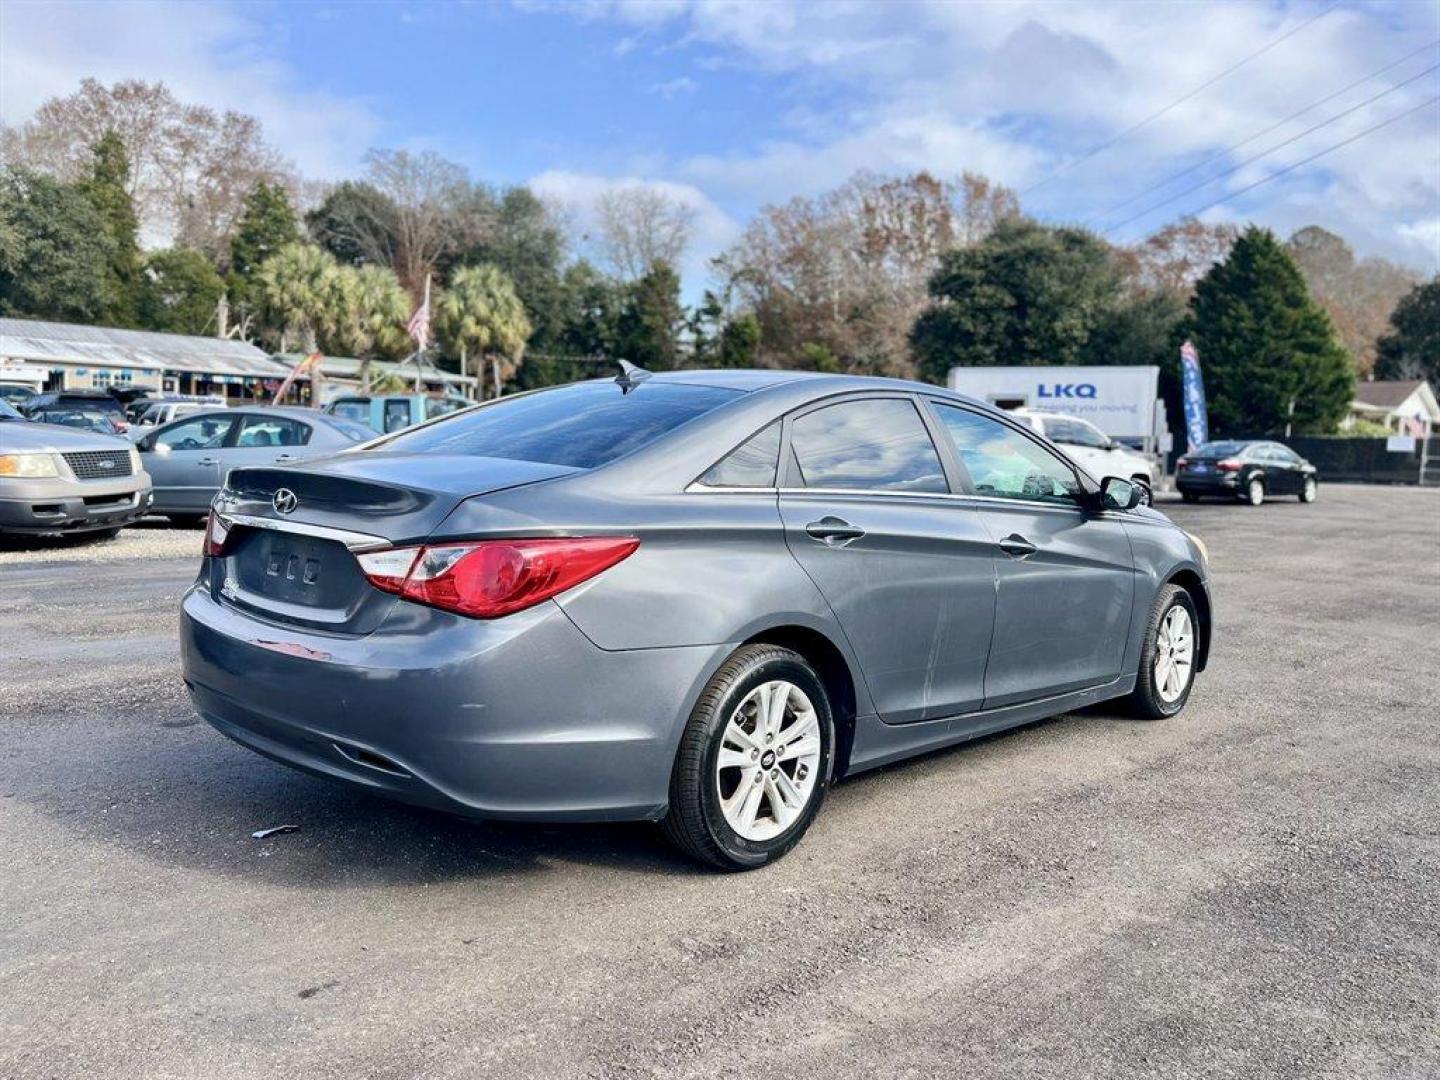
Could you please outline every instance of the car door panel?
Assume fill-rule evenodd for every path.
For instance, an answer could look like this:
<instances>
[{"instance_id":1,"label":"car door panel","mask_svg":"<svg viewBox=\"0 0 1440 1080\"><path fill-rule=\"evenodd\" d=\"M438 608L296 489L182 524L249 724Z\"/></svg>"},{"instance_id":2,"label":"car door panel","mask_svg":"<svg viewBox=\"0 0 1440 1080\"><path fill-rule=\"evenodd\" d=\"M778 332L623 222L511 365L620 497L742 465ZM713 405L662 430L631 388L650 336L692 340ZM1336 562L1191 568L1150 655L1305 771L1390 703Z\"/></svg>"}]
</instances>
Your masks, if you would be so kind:
<instances>
[{"instance_id":1,"label":"car door panel","mask_svg":"<svg viewBox=\"0 0 1440 1080\"><path fill-rule=\"evenodd\" d=\"M984 677L995 613L994 548L976 510L955 500L883 495L853 495L784 490L779 507L789 548L829 603L858 661L881 719L898 724L939 718L980 709L984 696ZM815 535L829 519L860 531L855 537Z\"/></svg>"},{"instance_id":2,"label":"car door panel","mask_svg":"<svg viewBox=\"0 0 1440 1080\"><path fill-rule=\"evenodd\" d=\"M312 426L296 419L259 413L241 415L238 429L230 444L222 452L222 476L233 468L285 463L316 455L316 451L305 449L312 434Z\"/></svg>"},{"instance_id":3,"label":"car door panel","mask_svg":"<svg viewBox=\"0 0 1440 1080\"><path fill-rule=\"evenodd\" d=\"M222 476L222 446L233 427L234 417L224 415L207 414L180 420L147 437L148 447L143 453L144 466L152 481L154 493L153 507L159 512L202 513L206 511Z\"/></svg>"},{"instance_id":4,"label":"car door panel","mask_svg":"<svg viewBox=\"0 0 1440 1080\"><path fill-rule=\"evenodd\" d=\"M995 547L996 616L984 683L984 708L988 710L1109 682L1121 673L1134 597L1133 560L1129 540L1118 516L1092 510L1085 484L1072 465L1030 432L989 414L932 400L930 408L962 464L966 486Z\"/></svg>"},{"instance_id":5,"label":"car door panel","mask_svg":"<svg viewBox=\"0 0 1440 1080\"><path fill-rule=\"evenodd\" d=\"M1008 537L1020 537L1035 549L1032 553L1002 551L996 561L997 613L985 680L984 708L989 709L1105 683L1119 676L1126 647L1134 596L1133 561L1128 537L1120 520L1076 510L1007 504L988 502L980 515L998 548Z\"/></svg>"},{"instance_id":6,"label":"car door panel","mask_svg":"<svg viewBox=\"0 0 1440 1080\"><path fill-rule=\"evenodd\" d=\"M829 604L859 664L881 719L900 724L950 716L980 707L995 606L994 553L977 511L953 496L945 468L925 419L909 395L861 395L812 409L786 420L779 504L788 546Z\"/></svg>"}]
</instances>

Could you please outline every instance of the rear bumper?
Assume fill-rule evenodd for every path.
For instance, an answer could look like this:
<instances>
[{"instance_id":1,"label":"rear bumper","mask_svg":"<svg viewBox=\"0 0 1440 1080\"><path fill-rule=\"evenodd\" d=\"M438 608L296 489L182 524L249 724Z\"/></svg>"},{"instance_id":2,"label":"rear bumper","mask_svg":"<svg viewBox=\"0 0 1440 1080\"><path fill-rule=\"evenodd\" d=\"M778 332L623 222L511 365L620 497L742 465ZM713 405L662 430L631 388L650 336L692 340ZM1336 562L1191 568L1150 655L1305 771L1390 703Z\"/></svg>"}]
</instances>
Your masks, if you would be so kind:
<instances>
[{"instance_id":1,"label":"rear bumper","mask_svg":"<svg viewBox=\"0 0 1440 1080\"><path fill-rule=\"evenodd\" d=\"M204 585L196 585L184 598L181 620L182 667L196 709L206 721L233 740L285 764L402 800L475 817L579 821L659 818L666 809L671 768L683 725L704 684L730 651L728 646L606 652L591 644L553 602L494 622L470 620L399 601L376 633L346 639L270 624L215 601Z\"/></svg>"},{"instance_id":2,"label":"rear bumper","mask_svg":"<svg viewBox=\"0 0 1440 1080\"><path fill-rule=\"evenodd\" d=\"M1210 473L1198 476L1187 472L1176 475L1176 487L1180 492L1202 495L1236 495L1240 489L1239 473Z\"/></svg>"},{"instance_id":3,"label":"rear bumper","mask_svg":"<svg viewBox=\"0 0 1440 1080\"><path fill-rule=\"evenodd\" d=\"M133 523L148 512L152 497L150 485L130 484L128 490L104 491L109 485L100 485L101 490L77 492L74 484L66 485L67 491L62 495L37 494L19 498L0 497L0 532L42 535L66 534L113 528Z\"/></svg>"}]
</instances>

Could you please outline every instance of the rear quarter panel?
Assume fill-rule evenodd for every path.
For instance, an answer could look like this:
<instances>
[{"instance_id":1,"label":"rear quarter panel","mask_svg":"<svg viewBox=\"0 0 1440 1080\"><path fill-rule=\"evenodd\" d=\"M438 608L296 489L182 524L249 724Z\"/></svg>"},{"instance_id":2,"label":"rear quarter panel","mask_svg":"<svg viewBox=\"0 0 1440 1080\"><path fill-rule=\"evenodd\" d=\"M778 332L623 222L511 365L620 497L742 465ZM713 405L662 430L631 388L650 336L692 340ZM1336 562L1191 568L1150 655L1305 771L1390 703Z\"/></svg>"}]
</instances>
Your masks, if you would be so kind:
<instances>
[{"instance_id":1,"label":"rear quarter panel","mask_svg":"<svg viewBox=\"0 0 1440 1080\"><path fill-rule=\"evenodd\" d=\"M825 632L834 641L830 609L814 584L795 561L786 547L775 492L614 495L578 493L575 485L554 482L465 501L437 532L449 536L624 534L638 536L641 546L630 558L558 598L560 605L594 644L606 650L644 649L740 642L773 625L802 625Z\"/></svg>"}]
</instances>

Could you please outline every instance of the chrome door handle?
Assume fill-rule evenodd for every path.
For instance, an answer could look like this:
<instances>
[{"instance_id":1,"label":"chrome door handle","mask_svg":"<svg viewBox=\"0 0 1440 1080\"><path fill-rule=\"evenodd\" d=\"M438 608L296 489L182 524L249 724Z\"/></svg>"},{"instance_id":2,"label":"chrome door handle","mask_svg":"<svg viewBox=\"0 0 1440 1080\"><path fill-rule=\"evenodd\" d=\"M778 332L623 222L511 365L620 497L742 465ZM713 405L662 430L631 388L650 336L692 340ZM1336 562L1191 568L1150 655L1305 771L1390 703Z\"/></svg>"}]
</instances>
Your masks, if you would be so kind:
<instances>
[{"instance_id":1,"label":"chrome door handle","mask_svg":"<svg viewBox=\"0 0 1440 1080\"><path fill-rule=\"evenodd\" d=\"M849 523L838 517L828 515L822 519L806 524L805 530L812 538L831 546L842 546L865 535L865 530Z\"/></svg>"},{"instance_id":2,"label":"chrome door handle","mask_svg":"<svg viewBox=\"0 0 1440 1080\"><path fill-rule=\"evenodd\" d=\"M1013 558L1022 559L1033 554L1039 549L1019 534L1012 534L999 541L999 547Z\"/></svg>"}]
</instances>

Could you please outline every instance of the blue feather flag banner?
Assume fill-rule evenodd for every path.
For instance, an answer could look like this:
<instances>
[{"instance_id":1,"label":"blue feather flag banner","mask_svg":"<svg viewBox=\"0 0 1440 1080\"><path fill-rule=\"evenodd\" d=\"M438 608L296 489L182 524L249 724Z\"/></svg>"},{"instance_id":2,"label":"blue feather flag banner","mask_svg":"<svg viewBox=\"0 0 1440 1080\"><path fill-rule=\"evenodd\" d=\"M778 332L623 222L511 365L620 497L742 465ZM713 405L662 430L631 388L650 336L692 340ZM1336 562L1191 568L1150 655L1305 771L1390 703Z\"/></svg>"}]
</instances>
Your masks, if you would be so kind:
<instances>
[{"instance_id":1,"label":"blue feather flag banner","mask_svg":"<svg viewBox=\"0 0 1440 1080\"><path fill-rule=\"evenodd\" d=\"M1193 343L1187 340L1181 347L1181 367L1184 413L1187 436L1187 452L1192 453L1209 440L1208 429L1208 415L1199 355Z\"/></svg>"}]
</instances>

